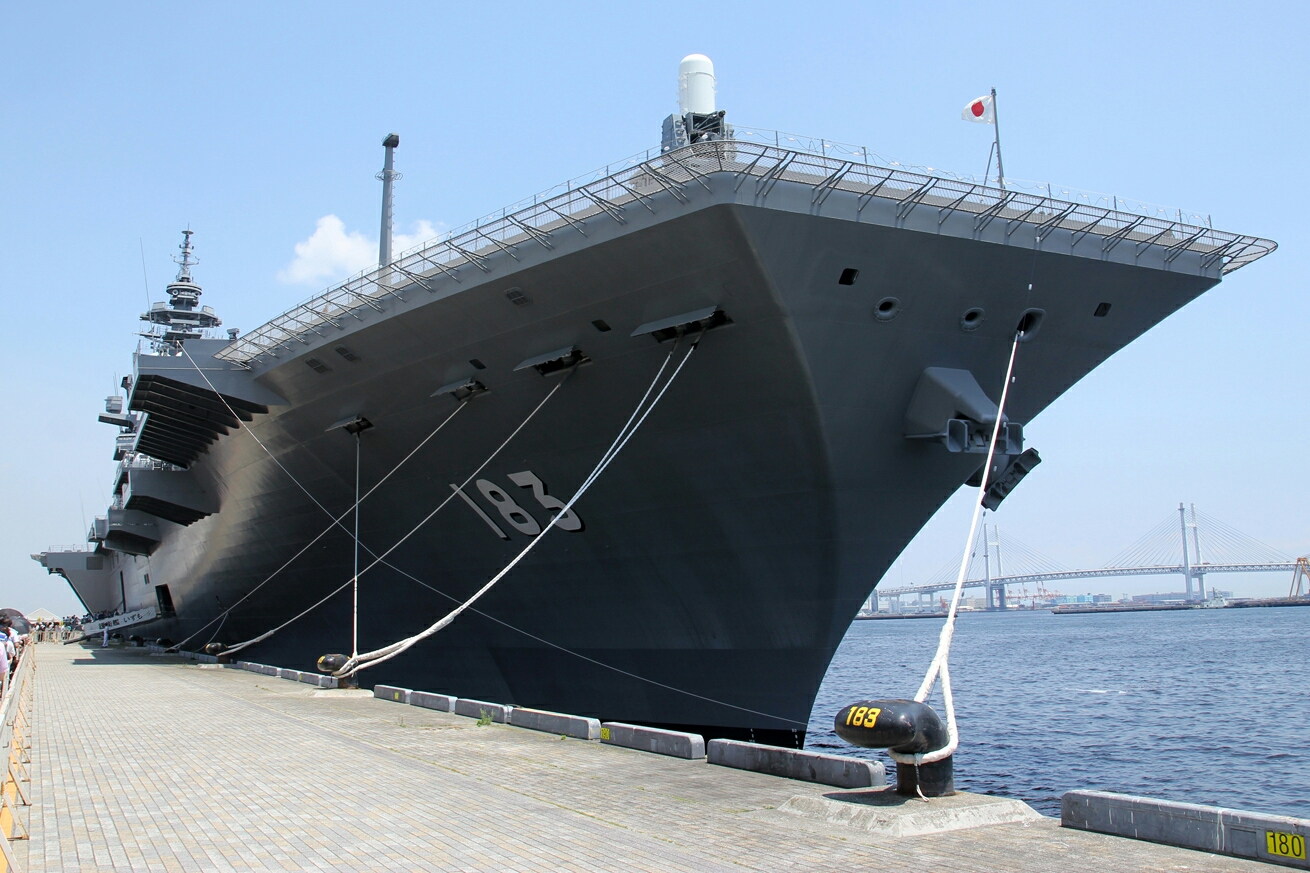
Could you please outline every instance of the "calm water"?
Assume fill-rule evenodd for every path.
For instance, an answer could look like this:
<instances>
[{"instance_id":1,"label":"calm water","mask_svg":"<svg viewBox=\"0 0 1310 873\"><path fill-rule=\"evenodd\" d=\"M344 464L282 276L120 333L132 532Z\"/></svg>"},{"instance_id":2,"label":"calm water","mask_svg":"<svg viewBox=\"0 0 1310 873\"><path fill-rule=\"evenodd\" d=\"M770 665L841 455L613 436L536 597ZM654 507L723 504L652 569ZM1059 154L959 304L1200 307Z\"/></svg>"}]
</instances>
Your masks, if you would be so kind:
<instances>
[{"instance_id":1,"label":"calm water","mask_svg":"<svg viewBox=\"0 0 1310 873\"><path fill-rule=\"evenodd\" d=\"M1305 681L1310 669L1310 608L1263 608L1110 615L1056 616L1046 612L960 615L950 660L962 745L955 758L956 785L962 789L1021 798L1045 814L1058 816L1061 793L1077 788L1115 791L1305 817L1310 815L1310 713ZM832 718L841 707L862 697L913 697L936 645L941 619L854 622L834 659L811 714L807 748L880 758L892 776L894 765L881 751L851 748L832 733ZM942 713L939 692L931 702Z\"/></svg>"}]
</instances>

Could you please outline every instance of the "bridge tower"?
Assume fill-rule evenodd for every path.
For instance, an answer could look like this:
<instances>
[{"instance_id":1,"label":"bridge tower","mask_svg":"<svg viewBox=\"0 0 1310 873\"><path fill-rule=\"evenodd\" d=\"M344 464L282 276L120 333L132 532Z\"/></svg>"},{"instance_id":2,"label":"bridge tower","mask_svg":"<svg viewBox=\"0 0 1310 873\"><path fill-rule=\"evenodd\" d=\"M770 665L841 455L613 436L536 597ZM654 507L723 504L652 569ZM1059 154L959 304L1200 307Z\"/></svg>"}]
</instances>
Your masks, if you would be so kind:
<instances>
[{"instance_id":1,"label":"bridge tower","mask_svg":"<svg viewBox=\"0 0 1310 873\"><path fill-rule=\"evenodd\" d=\"M1193 567L1198 589L1198 599L1206 600L1204 581L1205 575L1199 569L1202 563L1202 559L1199 541L1199 524L1194 502L1190 508L1195 561Z\"/></svg>"},{"instance_id":2,"label":"bridge tower","mask_svg":"<svg viewBox=\"0 0 1310 873\"><path fill-rule=\"evenodd\" d=\"M1191 507L1191 522L1188 522L1184 504L1180 502L1179 508L1182 542L1182 562L1181 569L1185 578L1186 599L1190 601L1196 599L1205 600L1204 573L1199 569L1202 562L1199 541L1199 525L1194 503ZM1194 551L1194 561L1189 553L1188 528L1191 528ZM1193 594L1193 579L1197 582L1197 594Z\"/></svg>"},{"instance_id":3,"label":"bridge tower","mask_svg":"<svg viewBox=\"0 0 1310 873\"><path fill-rule=\"evenodd\" d=\"M1189 559L1189 549L1187 539L1188 527L1184 505L1181 501L1178 508L1180 519L1180 524L1182 540L1182 558L1181 571L1184 576L1185 588L1185 599L1189 601L1193 600L1192 589L1192 574Z\"/></svg>"},{"instance_id":4,"label":"bridge tower","mask_svg":"<svg viewBox=\"0 0 1310 873\"><path fill-rule=\"evenodd\" d=\"M991 525L991 532L997 538L993 541L989 538L988 525L983 524L984 552L985 587L988 609L1007 610L1005 582L992 582L990 559L991 555L991 547L995 545L996 571L996 576L1000 578L1004 575L999 537L999 527Z\"/></svg>"}]
</instances>

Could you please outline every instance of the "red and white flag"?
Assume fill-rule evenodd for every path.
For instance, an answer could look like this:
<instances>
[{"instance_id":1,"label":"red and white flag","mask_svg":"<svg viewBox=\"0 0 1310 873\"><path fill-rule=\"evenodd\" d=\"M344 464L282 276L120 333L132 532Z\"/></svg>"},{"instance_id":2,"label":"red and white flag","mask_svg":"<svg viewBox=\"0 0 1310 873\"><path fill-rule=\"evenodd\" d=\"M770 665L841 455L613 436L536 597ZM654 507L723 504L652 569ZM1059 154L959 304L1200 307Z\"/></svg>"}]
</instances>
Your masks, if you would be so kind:
<instances>
[{"instance_id":1,"label":"red and white flag","mask_svg":"<svg viewBox=\"0 0 1310 873\"><path fill-rule=\"evenodd\" d=\"M963 120L979 123L995 124L995 111L993 98L989 95L980 97L968 103L962 112Z\"/></svg>"}]
</instances>

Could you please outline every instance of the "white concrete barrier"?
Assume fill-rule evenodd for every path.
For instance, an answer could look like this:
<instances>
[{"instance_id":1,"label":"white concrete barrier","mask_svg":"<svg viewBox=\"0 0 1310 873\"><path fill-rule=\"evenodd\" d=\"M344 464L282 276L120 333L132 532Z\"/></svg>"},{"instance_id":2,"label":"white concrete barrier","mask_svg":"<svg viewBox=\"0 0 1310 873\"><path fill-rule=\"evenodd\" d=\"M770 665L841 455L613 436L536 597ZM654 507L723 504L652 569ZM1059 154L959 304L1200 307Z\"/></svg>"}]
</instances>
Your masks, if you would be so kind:
<instances>
[{"instance_id":1,"label":"white concrete barrier","mask_svg":"<svg viewBox=\"0 0 1310 873\"><path fill-rule=\"evenodd\" d=\"M411 691L409 701L410 705L448 713L453 712L457 698L451 696L421 691Z\"/></svg>"},{"instance_id":2,"label":"white concrete barrier","mask_svg":"<svg viewBox=\"0 0 1310 873\"><path fill-rule=\"evenodd\" d=\"M1310 820L1097 791L1075 791L1063 794L1061 823L1066 827L1132 838L1310 870Z\"/></svg>"},{"instance_id":3,"label":"white concrete barrier","mask_svg":"<svg viewBox=\"0 0 1310 873\"><path fill-rule=\"evenodd\" d=\"M713 739L707 744L708 762L712 764L763 773L775 776L844 788L880 787L887 785L884 765L880 762L724 739Z\"/></svg>"},{"instance_id":4,"label":"white concrete barrier","mask_svg":"<svg viewBox=\"0 0 1310 873\"><path fill-rule=\"evenodd\" d=\"M300 680L301 672L297 670L293 670L286 668L280 668L277 674L280 678L298 682Z\"/></svg>"},{"instance_id":5,"label":"white concrete barrier","mask_svg":"<svg viewBox=\"0 0 1310 873\"><path fill-rule=\"evenodd\" d=\"M687 759L705 758L705 745L702 735L666 730L622 723L606 722L601 725L600 740L604 743Z\"/></svg>"},{"instance_id":6,"label":"white concrete barrier","mask_svg":"<svg viewBox=\"0 0 1310 873\"><path fill-rule=\"evenodd\" d=\"M376 685L373 690L375 698L380 699L409 704L411 695L413 692L409 689L386 685Z\"/></svg>"},{"instance_id":7,"label":"white concrete barrier","mask_svg":"<svg viewBox=\"0 0 1310 873\"><path fill-rule=\"evenodd\" d=\"M337 678L332 676L301 671L300 682L317 686L321 688L336 688L338 684Z\"/></svg>"},{"instance_id":8,"label":"white concrete barrier","mask_svg":"<svg viewBox=\"0 0 1310 873\"><path fill-rule=\"evenodd\" d=\"M509 715L509 724L516 726L586 740L595 740L600 738L601 725L597 719L524 708L513 708Z\"/></svg>"},{"instance_id":9,"label":"white concrete barrier","mask_svg":"<svg viewBox=\"0 0 1310 873\"><path fill-rule=\"evenodd\" d=\"M479 719L487 715L496 723L507 723L509 714L512 707L504 705L469 699L460 698L455 701L454 710L455 714Z\"/></svg>"}]
</instances>

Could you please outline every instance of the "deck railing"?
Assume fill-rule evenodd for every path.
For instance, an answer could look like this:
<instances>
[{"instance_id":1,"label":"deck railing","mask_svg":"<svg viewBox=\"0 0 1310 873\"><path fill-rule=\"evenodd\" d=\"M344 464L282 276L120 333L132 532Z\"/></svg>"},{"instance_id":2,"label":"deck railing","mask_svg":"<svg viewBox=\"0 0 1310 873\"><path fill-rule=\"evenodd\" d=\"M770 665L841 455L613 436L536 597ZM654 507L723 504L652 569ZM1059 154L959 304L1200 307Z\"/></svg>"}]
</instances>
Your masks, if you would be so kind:
<instances>
[{"instance_id":1,"label":"deck railing","mask_svg":"<svg viewBox=\"0 0 1310 873\"><path fill-rule=\"evenodd\" d=\"M36 643L28 643L19 655L18 665L13 673L0 679L0 745L5 761L5 770L0 780L0 873L20 870L11 845L12 841L28 839L31 801L32 727ZM24 821L23 809L30 810Z\"/></svg>"},{"instance_id":2,"label":"deck railing","mask_svg":"<svg viewBox=\"0 0 1310 873\"><path fill-rule=\"evenodd\" d=\"M653 210L652 195L665 194L684 203L696 185L710 190L705 178L711 173L731 173L738 191L749 182L753 196L763 201L779 180L809 185L816 210L836 190L857 194L860 213L874 200L896 202L898 221L920 208L937 210L939 227L951 214L972 214L976 232L1000 221L1008 236L1020 226L1036 227L1041 235L1056 228L1072 231L1075 243L1088 236L1100 237L1105 252L1127 242L1140 251L1153 246L1164 247L1169 263L1186 251L1201 253L1203 268L1219 263L1226 274L1275 250L1273 241L1215 230L1207 223L1190 223L1181 211L1175 218L1128 210L1129 202L1100 202L1106 196L1003 189L978 181L869 162L830 148L827 140L821 149L792 147L740 138L697 143L663 154L649 152L608 167L590 181L568 183L404 252L389 266L364 270L229 343L215 357L246 367L265 356L278 358L284 349L302 345L370 309L379 312L389 298L403 299L405 285L435 291L439 283L463 281L471 272L489 273L489 257L501 253L517 260L524 247L554 247L556 231L571 228L585 234L588 220L626 222L627 210Z\"/></svg>"}]
</instances>

